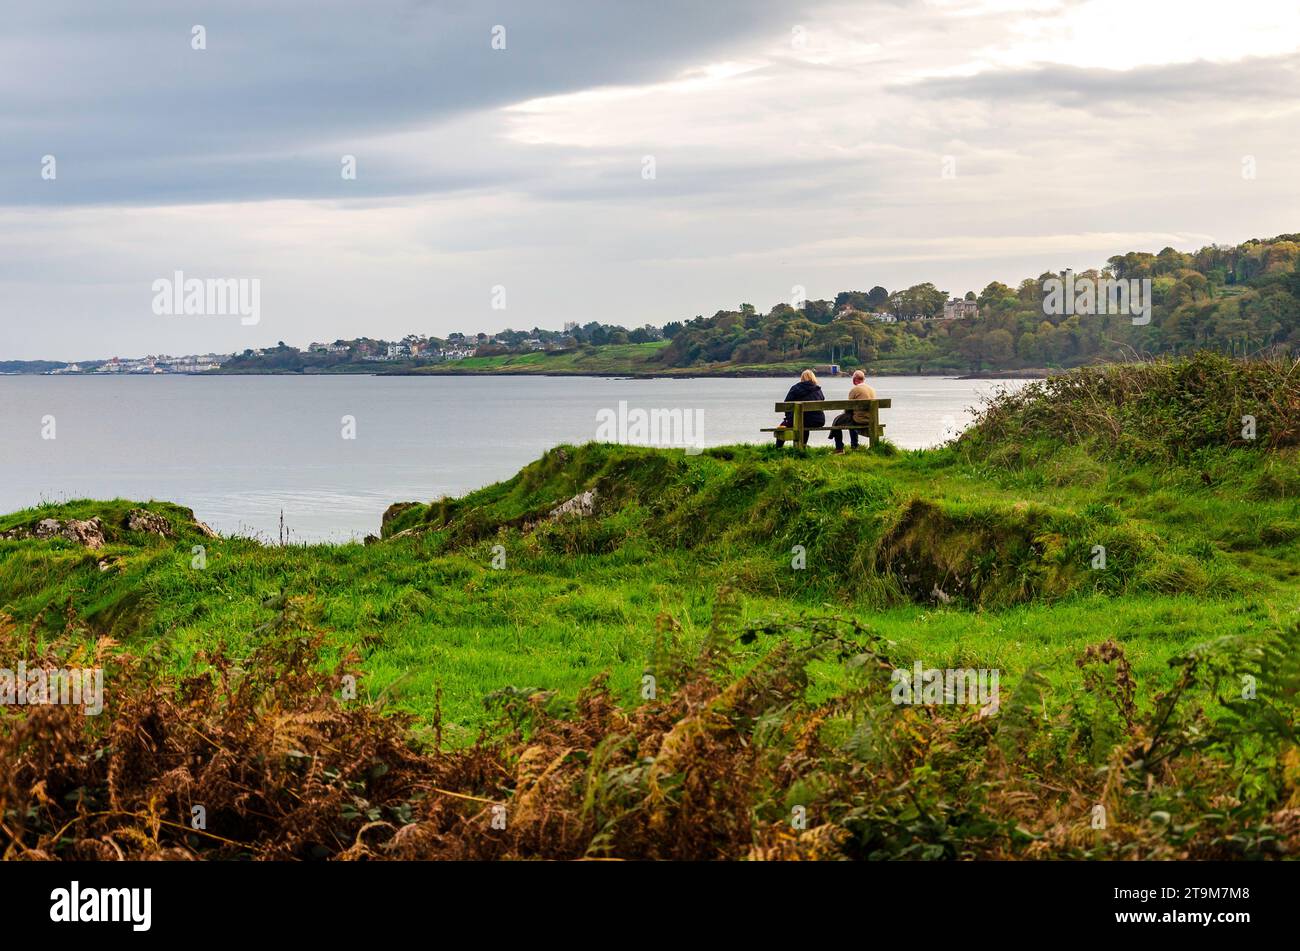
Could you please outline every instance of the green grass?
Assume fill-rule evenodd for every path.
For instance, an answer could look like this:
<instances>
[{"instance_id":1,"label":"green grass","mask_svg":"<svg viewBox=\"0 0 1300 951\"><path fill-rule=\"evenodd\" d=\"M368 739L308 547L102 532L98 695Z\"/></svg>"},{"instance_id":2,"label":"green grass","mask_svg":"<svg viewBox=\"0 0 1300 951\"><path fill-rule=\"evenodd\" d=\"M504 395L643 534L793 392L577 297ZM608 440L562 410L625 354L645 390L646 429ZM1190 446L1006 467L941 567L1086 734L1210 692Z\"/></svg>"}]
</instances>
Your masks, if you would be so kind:
<instances>
[{"instance_id":1,"label":"green grass","mask_svg":"<svg viewBox=\"0 0 1300 951\"><path fill-rule=\"evenodd\" d=\"M1080 371L1004 394L950 447L905 453L886 444L843 456L763 446L720 447L697 454L602 444L556 447L509 479L457 498L393 505L371 545L269 547L245 538L209 539L186 508L148 503L171 527L170 538L130 531L131 501L73 501L0 517L0 654L70 663L92 654L105 667L109 728L65 709L6 718L7 814L31 848L69 856L139 815L188 810L176 770L194 767L206 802L235 790L239 828L220 826L229 854L296 855L319 842L354 843L380 814L402 826L371 857L487 857L1244 858L1296 855L1300 604L1300 373L1284 363L1235 364L1203 355L1185 361ZM997 669L1003 698L995 707L898 705L890 674L917 661L927 668ZM98 550L30 534L42 519L99 518L106 544ZM511 804L510 841L464 833L497 801ZM359 670L361 699L393 704L415 716L415 729L339 689ZM550 513L580 493L595 503L587 515L556 519ZM791 806L805 804L819 825L791 835ZM1257 439L1240 435L1246 413L1258 421ZM642 700L644 674L655 675L656 696ZM162 845L136 829L144 855ZM1105 807L1106 829L1091 826L1096 806ZM267 787L250 800L249 775ZM83 837L62 837L75 818ZM139 659L112 657L118 643Z\"/></svg>"},{"instance_id":2,"label":"green grass","mask_svg":"<svg viewBox=\"0 0 1300 951\"><path fill-rule=\"evenodd\" d=\"M509 373L522 374L694 377L796 376L810 365L822 365L830 362L826 356L805 355L796 360L749 363L730 361L694 364L689 366L665 366L653 358L671 342L666 340L640 344L604 345L563 352L538 352L468 358L414 369L388 367L388 372L422 375ZM956 359L940 360L931 345L882 354L865 368L871 375L960 374L969 372L970 367ZM368 365L369 372L377 365Z\"/></svg>"},{"instance_id":3,"label":"green grass","mask_svg":"<svg viewBox=\"0 0 1300 951\"><path fill-rule=\"evenodd\" d=\"M632 375L663 372L649 361L654 355L668 345L668 340L636 344L611 345L560 352L537 352L468 358L421 368L411 372L421 375L432 375L466 373L528 373L566 375Z\"/></svg>"},{"instance_id":4,"label":"green grass","mask_svg":"<svg viewBox=\"0 0 1300 951\"><path fill-rule=\"evenodd\" d=\"M0 540L0 609L49 638L65 630L70 605L88 637L109 635L138 650L157 643L176 670L201 665L200 652L223 646L237 656L249 655L272 612L262 602L284 590L300 601L336 651L355 649L364 657L363 695L385 695L427 721L440 689L449 742L468 743L485 719L483 695L506 686L547 688L570 698L596 674L608 670L615 693L631 704L663 625L677 626L685 643L705 637L719 586L739 592L742 623L793 622L806 613L851 616L898 644L898 655L939 667L998 667L1009 680L1038 664L1059 685L1075 676L1074 660L1085 646L1114 638L1124 645L1145 692L1169 683L1168 659L1205 640L1273 631L1300 608L1300 499L1280 473L1295 471L1295 455L1229 450L1201 461L1217 474L1207 486L1199 468L1123 463L1066 450L1032 466L1001 468L966 461L958 449L834 456L820 449L801 455L768 447L727 447L691 457L679 452L591 444L554 450L511 479L459 498L413 507L395 517L378 545L266 547L246 539L203 539L190 529L187 510L150 503L177 526L177 539L137 536L118 528L133 503L78 501L0 517L0 532L44 518L101 516L110 530L108 547L95 553L64 541ZM545 522L553 506L593 486L602 505L596 518ZM926 558L921 589L909 592L888 558ZM839 665L818 667L814 691L830 693L843 685ZM934 571L947 571L948 604L934 603L927 585ZM1107 546L1107 568L1090 567L1095 544ZM206 568L192 568L194 545L206 546ZM806 549L806 569L791 567L796 545ZM492 568L497 545L505 550L505 568Z\"/></svg>"}]
</instances>

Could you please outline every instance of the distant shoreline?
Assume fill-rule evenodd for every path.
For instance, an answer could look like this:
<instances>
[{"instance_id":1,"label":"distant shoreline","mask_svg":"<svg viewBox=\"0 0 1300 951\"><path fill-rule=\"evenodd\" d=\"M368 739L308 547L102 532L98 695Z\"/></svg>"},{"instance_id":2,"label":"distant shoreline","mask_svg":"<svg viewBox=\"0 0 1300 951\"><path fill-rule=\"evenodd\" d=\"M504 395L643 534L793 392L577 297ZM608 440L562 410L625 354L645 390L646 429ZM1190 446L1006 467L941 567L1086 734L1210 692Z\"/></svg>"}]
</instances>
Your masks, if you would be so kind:
<instances>
[{"instance_id":1,"label":"distant shoreline","mask_svg":"<svg viewBox=\"0 0 1300 951\"><path fill-rule=\"evenodd\" d=\"M195 378L236 377L309 377L313 378L368 377L527 377L615 379L725 379L788 378L793 372L786 369L763 372L758 370L715 372L686 372L670 373L546 371L462 369L464 370L429 370L322 372L269 371L214 371L190 373L182 372L158 374L130 373L41 373L1 372L0 377L57 377L63 379L112 379L176 377ZM975 380L1044 379L1054 372L1042 368L1016 371L991 371L979 373L881 371L866 370L868 378L893 377ZM842 371L836 377L849 377L853 371Z\"/></svg>"}]
</instances>

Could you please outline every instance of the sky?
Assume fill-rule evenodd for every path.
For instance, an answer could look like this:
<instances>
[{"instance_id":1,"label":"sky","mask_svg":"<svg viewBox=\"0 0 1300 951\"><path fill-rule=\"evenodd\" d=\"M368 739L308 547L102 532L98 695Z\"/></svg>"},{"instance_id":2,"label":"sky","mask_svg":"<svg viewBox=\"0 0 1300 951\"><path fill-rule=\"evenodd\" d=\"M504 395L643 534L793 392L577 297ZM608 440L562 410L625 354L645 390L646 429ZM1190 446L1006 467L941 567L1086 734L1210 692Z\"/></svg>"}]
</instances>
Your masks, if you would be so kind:
<instances>
[{"instance_id":1,"label":"sky","mask_svg":"<svg viewBox=\"0 0 1300 951\"><path fill-rule=\"evenodd\" d=\"M889 0L858 2L711 0L493 2L91 0L10 7L0 51L0 359L71 359L235 351L274 343L559 327L567 321L657 325L751 302L764 311L780 301L929 281L954 295L1059 269L1096 267L1117 252L1197 247L1300 231L1300 96L1300 4L1281 0ZM183 278L258 282L258 314L158 314L156 280Z\"/></svg>"}]
</instances>

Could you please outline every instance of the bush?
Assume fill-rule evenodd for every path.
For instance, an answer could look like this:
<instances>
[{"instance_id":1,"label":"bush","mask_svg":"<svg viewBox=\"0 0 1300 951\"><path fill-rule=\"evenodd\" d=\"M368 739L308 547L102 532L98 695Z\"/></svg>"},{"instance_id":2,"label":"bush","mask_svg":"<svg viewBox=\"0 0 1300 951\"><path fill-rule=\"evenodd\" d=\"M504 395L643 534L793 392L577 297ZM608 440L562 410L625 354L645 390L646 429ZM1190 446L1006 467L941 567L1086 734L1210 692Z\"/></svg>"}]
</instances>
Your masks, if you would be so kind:
<instances>
[{"instance_id":1,"label":"bush","mask_svg":"<svg viewBox=\"0 0 1300 951\"><path fill-rule=\"evenodd\" d=\"M1300 445L1300 362L1273 360L1237 361L1209 352L1200 352L1190 358L1084 368L1033 382L1014 393L1003 392L988 401L958 442L968 458L979 458L998 446L1017 445L1043 438L1059 443L1095 446L1099 453L1139 460L1162 461L1188 458L1201 449L1232 448L1275 449ZM1254 419L1253 439L1242 419Z\"/></svg>"},{"instance_id":2,"label":"bush","mask_svg":"<svg viewBox=\"0 0 1300 951\"><path fill-rule=\"evenodd\" d=\"M610 857L628 859L1255 858L1290 855L1300 846L1300 814L1292 807L1300 666L1300 628L1280 632L1253 643L1211 643L1172 660L1178 680L1146 707L1123 649L1113 641L1092 645L1077 658L1078 684L1048 709L1049 683L1035 670L999 689L997 705L898 705L893 695L894 646L859 624L828 617L741 626L739 603L723 588L702 644L688 650L676 645L677 620L660 617L661 646L648 665L659 686L655 698L630 711L615 704L602 674L571 704L537 688L505 688L484 699L498 719L469 749L443 750L440 719L422 744L403 718L341 695L355 657L327 669L320 664L321 636L307 627L298 601L280 599L263 645L242 664L218 652L194 675L178 681L157 677L148 658L131 658L101 641L92 662L112 666L111 716L91 717L72 706L5 707L0 713L0 840L8 857L35 859L482 859ZM810 666L843 663L851 687L830 698L810 700ZM31 637L0 623L0 655L24 650ZM39 659L55 667L68 663L67 644L52 644ZM1234 699L1246 675L1268 686L1267 694ZM745 648L765 636L777 643L757 660ZM204 829L191 826L195 805L206 809ZM1103 831L1091 823L1098 807L1106 811ZM801 807L806 825L791 824L794 807Z\"/></svg>"}]
</instances>

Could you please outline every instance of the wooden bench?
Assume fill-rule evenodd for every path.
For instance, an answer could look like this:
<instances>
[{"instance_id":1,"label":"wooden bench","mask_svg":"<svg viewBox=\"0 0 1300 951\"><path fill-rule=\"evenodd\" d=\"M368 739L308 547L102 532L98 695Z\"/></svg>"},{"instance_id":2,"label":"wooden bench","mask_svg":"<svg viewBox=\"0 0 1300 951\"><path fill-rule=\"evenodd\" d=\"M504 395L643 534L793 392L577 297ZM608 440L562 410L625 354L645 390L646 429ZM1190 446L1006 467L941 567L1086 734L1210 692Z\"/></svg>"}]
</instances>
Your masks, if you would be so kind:
<instances>
[{"instance_id":1,"label":"wooden bench","mask_svg":"<svg viewBox=\"0 0 1300 951\"><path fill-rule=\"evenodd\" d=\"M792 427L780 426L763 429L759 431L774 433L779 440L791 439L796 447L802 447L804 434L808 432L840 430L857 430L866 434L870 445L875 445L882 436L885 425L879 422L879 410L891 407L891 399L875 399L871 400L847 400L780 402L775 404L775 412L792 415ZM810 411L821 411L827 413L834 411L864 411L870 411L870 422L858 424L832 425L817 427L804 427L803 414Z\"/></svg>"}]
</instances>

